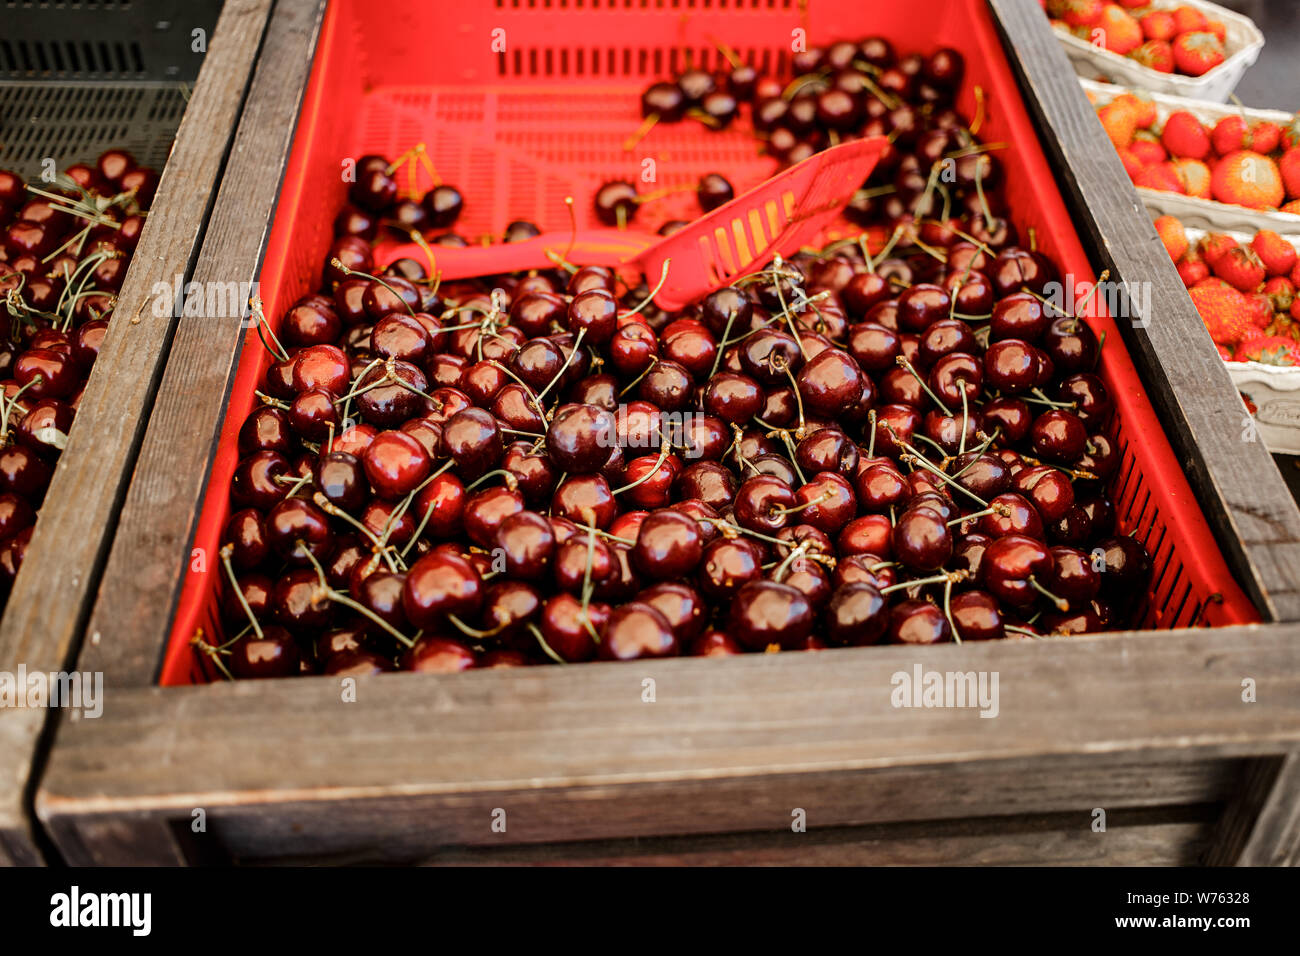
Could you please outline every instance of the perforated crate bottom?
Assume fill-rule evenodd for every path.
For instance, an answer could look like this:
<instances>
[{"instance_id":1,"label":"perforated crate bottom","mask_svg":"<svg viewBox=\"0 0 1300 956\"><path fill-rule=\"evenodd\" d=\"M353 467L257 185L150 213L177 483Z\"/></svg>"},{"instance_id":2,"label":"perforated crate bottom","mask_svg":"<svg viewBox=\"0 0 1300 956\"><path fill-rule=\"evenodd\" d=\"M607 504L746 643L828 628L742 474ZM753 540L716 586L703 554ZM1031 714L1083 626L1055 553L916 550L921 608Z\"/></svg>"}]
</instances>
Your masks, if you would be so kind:
<instances>
[{"instance_id":1,"label":"perforated crate bottom","mask_svg":"<svg viewBox=\"0 0 1300 956\"><path fill-rule=\"evenodd\" d=\"M761 183L778 169L775 160L759 153L759 145L747 120L702 137L698 121L687 119L675 124L658 124L629 152L622 145L640 127L639 85L620 87L573 87L556 96L556 89L399 87L376 88L363 98L361 121L355 143L359 153L381 153L393 159L423 141L441 178L457 187L466 198L465 212L456 229L468 238L499 233L508 221L527 218L550 230L568 230L569 222L563 199L573 195L579 228L599 226L591 210L591 198L602 183L612 179L632 180L642 194L669 193L644 205L632 226L651 231L668 219L695 219L702 213L692 189L706 172L724 174L738 192ZM403 196L410 187L405 167L397 175ZM421 193L430 186L430 178L421 170L417 187Z\"/></svg>"},{"instance_id":2,"label":"perforated crate bottom","mask_svg":"<svg viewBox=\"0 0 1300 956\"><path fill-rule=\"evenodd\" d=\"M142 83L97 84L49 82L0 82L0 168L12 169L28 179L39 179L46 158L50 158L58 170L74 163L92 161L107 148L120 147L129 150L141 163L162 171L186 105L186 94L179 85Z\"/></svg>"}]
</instances>

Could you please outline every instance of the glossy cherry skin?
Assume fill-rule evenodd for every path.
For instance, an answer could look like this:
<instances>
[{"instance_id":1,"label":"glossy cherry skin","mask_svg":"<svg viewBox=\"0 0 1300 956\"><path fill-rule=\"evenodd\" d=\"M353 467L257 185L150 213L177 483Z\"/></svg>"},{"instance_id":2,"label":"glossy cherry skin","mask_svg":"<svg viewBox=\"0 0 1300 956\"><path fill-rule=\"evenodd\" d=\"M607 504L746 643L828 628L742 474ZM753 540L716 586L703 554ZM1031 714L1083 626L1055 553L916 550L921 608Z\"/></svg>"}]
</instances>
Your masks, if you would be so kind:
<instances>
[{"instance_id":1,"label":"glossy cherry skin","mask_svg":"<svg viewBox=\"0 0 1300 956\"><path fill-rule=\"evenodd\" d=\"M839 646L861 646L878 643L885 634L889 624L890 613L885 600L877 587L870 583L860 582L840 585L835 590L823 614L827 644Z\"/></svg>"},{"instance_id":2,"label":"glossy cherry skin","mask_svg":"<svg viewBox=\"0 0 1300 956\"><path fill-rule=\"evenodd\" d=\"M289 486L277 480L288 476L290 472L290 463L281 453L273 451L258 451L239 462L232 477L230 492L232 502L239 507L253 507L263 510L268 510L285 497ZM6 472L4 457L17 449L10 449L0 459L0 489L20 491L17 487L9 488L5 480Z\"/></svg>"},{"instance_id":3,"label":"glossy cherry skin","mask_svg":"<svg viewBox=\"0 0 1300 956\"><path fill-rule=\"evenodd\" d=\"M598 637L605 631L611 611L608 605L598 602L590 602L584 610L580 599L570 594L562 593L549 598L546 602L541 613L539 629L551 650L566 662L573 663L591 660L596 656L598 644L591 634L593 629Z\"/></svg>"},{"instance_id":4,"label":"glossy cherry skin","mask_svg":"<svg viewBox=\"0 0 1300 956\"><path fill-rule=\"evenodd\" d=\"M320 586L318 575L312 567L291 569L275 582L270 598L270 610L276 621L296 634L305 635L330 627L333 616L333 606Z\"/></svg>"},{"instance_id":5,"label":"glossy cherry skin","mask_svg":"<svg viewBox=\"0 0 1300 956\"><path fill-rule=\"evenodd\" d=\"M785 526L788 520L787 512L797 504L794 491L782 479L761 475L747 479L740 487L735 498L735 519L738 524L751 530L770 534Z\"/></svg>"},{"instance_id":6,"label":"glossy cherry skin","mask_svg":"<svg viewBox=\"0 0 1300 956\"><path fill-rule=\"evenodd\" d=\"M1046 459L1071 463L1082 456L1086 449L1087 431L1077 415L1061 409L1052 409L1037 417L1031 428L1030 437L1035 454Z\"/></svg>"},{"instance_id":7,"label":"glossy cherry skin","mask_svg":"<svg viewBox=\"0 0 1300 956\"><path fill-rule=\"evenodd\" d=\"M610 613L599 649L600 658L608 660L626 660L674 656L680 653L680 645L667 618L655 607L644 602L634 601L617 607Z\"/></svg>"},{"instance_id":8,"label":"glossy cherry skin","mask_svg":"<svg viewBox=\"0 0 1300 956\"><path fill-rule=\"evenodd\" d=\"M1017 339L1032 343L1039 342L1048 328L1049 316L1042 304L1037 298L1026 292L1016 292L999 299L994 305L990 322L990 340Z\"/></svg>"},{"instance_id":9,"label":"glossy cherry skin","mask_svg":"<svg viewBox=\"0 0 1300 956\"><path fill-rule=\"evenodd\" d=\"M660 582L641 591L637 596L637 600L656 608L666 618L675 637L681 646L687 646L701 635L709 620L709 610L698 591L687 585L674 582Z\"/></svg>"},{"instance_id":10,"label":"glossy cherry skin","mask_svg":"<svg viewBox=\"0 0 1300 956\"><path fill-rule=\"evenodd\" d=\"M1014 607L1026 607L1034 602L1040 593L1028 582L1031 576L1045 587L1053 567L1052 557L1046 546L1037 539L1013 534L996 539L984 549L980 572L985 588L1001 601Z\"/></svg>"},{"instance_id":11,"label":"glossy cherry skin","mask_svg":"<svg viewBox=\"0 0 1300 956\"><path fill-rule=\"evenodd\" d=\"M908 568L918 572L930 572L941 568L952 555L952 535L942 515L932 509L923 507L913 507L900 516L893 530L891 542L894 556Z\"/></svg>"},{"instance_id":12,"label":"glossy cherry skin","mask_svg":"<svg viewBox=\"0 0 1300 956\"><path fill-rule=\"evenodd\" d=\"M956 629L956 635L963 641L979 641L1000 639L1005 636L1004 624L998 602L988 592L980 590L970 590L953 595L951 599L950 610Z\"/></svg>"},{"instance_id":13,"label":"glossy cherry skin","mask_svg":"<svg viewBox=\"0 0 1300 956\"><path fill-rule=\"evenodd\" d=\"M984 378L990 387L1010 395L1028 391L1036 386L1040 365L1037 350L1030 344L1018 339L1005 339L991 344L984 357Z\"/></svg>"},{"instance_id":14,"label":"glossy cherry skin","mask_svg":"<svg viewBox=\"0 0 1300 956\"><path fill-rule=\"evenodd\" d=\"M1133 537L1125 535L1103 539L1095 547L1101 551L1100 560L1101 596L1121 606L1140 596L1149 585L1152 569L1151 559L1143 546Z\"/></svg>"},{"instance_id":15,"label":"glossy cherry skin","mask_svg":"<svg viewBox=\"0 0 1300 956\"><path fill-rule=\"evenodd\" d=\"M282 558L296 564L309 564L308 554L320 559L327 556L333 545L333 534L327 517L315 504L298 498L282 500L270 510L265 521L265 529L267 540L273 550Z\"/></svg>"},{"instance_id":16,"label":"glossy cherry skin","mask_svg":"<svg viewBox=\"0 0 1300 956\"><path fill-rule=\"evenodd\" d=\"M496 467L504 452L501 434L497 421L489 412L480 408L466 408L449 418L443 428L441 454L455 460L455 470L465 480L472 481Z\"/></svg>"},{"instance_id":17,"label":"glossy cherry skin","mask_svg":"<svg viewBox=\"0 0 1300 956\"><path fill-rule=\"evenodd\" d=\"M801 369L795 378L807 412L828 417L833 417L860 399L863 386L863 374L850 354L838 349L827 349L812 359Z\"/></svg>"},{"instance_id":18,"label":"glossy cherry skin","mask_svg":"<svg viewBox=\"0 0 1300 956\"><path fill-rule=\"evenodd\" d=\"M431 189L422 199L422 205L428 216L429 224L432 228L439 229L449 228L457 221L463 209L464 203L461 193L453 186L442 184Z\"/></svg>"},{"instance_id":19,"label":"glossy cherry skin","mask_svg":"<svg viewBox=\"0 0 1300 956\"><path fill-rule=\"evenodd\" d=\"M726 602L745 585L760 578L762 574L762 554L759 548L748 539L735 539L717 538L705 547L696 581L700 590L706 597L718 602Z\"/></svg>"},{"instance_id":20,"label":"glossy cherry skin","mask_svg":"<svg viewBox=\"0 0 1300 956\"><path fill-rule=\"evenodd\" d=\"M1028 436L1033 420L1033 415L1027 402L1021 399L1010 397L1003 397L986 403L980 410L987 431L991 434L995 428L999 430L1000 444L1017 445Z\"/></svg>"},{"instance_id":21,"label":"glossy cherry skin","mask_svg":"<svg viewBox=\"0 0 1300 956\"><path fill-rule=\"evenodd\" d=\"M290 633L285 628L272 625L262 626L261 638L251 632L234 645L229 656L224 658L232 675L240 679L286 677L300 673L300 656L297 644Z\"/></svg>"},{"instance_id":22,"label":"glossy cherry skin","mask_svg":"<svg viewBox=\"0 0 1300 956\"><path fill-rule=\"evenodd\" d=\"M1062 380L1056 389L1054 397L1059 401L1070 402L1075 406L1073 410L1089 431L1096 432L1104 429L1114 414L1114 403L1106 387L1099 377L1090 373L1079 373Z\"/></svg>"},{"instance_id":23,"label":"glossy cherry skin","mask_svg":"<svg viewBox=\"0 0 1300 956\"><path fill-rule=\"evenodd\" d=\"M553 515L570 519L576 522L604 529L615 519L618 508L607 480L600 474L571 476L560 483L554 494L552 509Z\"/></svg>"},{"instance_id":24,"label":"glossy cherry skin","mask_svg":"<svg viewBox=\"0 0 1300 956\"><path fill-rule=\"evenodd\" d=\"M1047 587L1051 592L1068 601L1073 610L1086 609L1090 601L1098 595L1101 582L1100 574L1094 567L1093 557L1081 550L1066 546L1055 546L1050 549L1054 565Z\"/></svg>"},{"instance_id":25,"label":"glossy cherry skin","mask_svg":"<svg viewBox=\"0 0 1300 956\"><path fill-rule=\"evenodd\" d=\"M416 628L432 629L442 624L448 614L453 614L463 621L471 618L479 612L483 599L483 588L479 574L470 562L455 555L435 550L420 558L407 573L403 592L402 605L408 621Z\"/></svg>"},{"instance_id":26,"label":"glossy cherry skin","mask_svg":"<svg viewBox=\"0 0 1300 956\"><path fill-rule=\"evenodd\" d=\"M593 405L574 405L561 408L554 417L547 432L546 447L549 458L556 468L571 475L587 474L599 471L609 458L611 448L615 446L616 428L614 417L606 410Z\"/></svg>"},{"instance_id":27,"label":"glossy cherry skin","mask_svg":"<svg viewBox=\"0 0 1300 956\"><path fill-rule=\"evenodd\" d=\"M237 570L250 570L261 564L271 551L267 538L262 514L255 509L244 509L236 512L228 519L222 534L222 542L232 545L231 556L232 563ZM8 525L12 524L12 519L7 513L0 523L0 539L19 529L8 530ZM0 502L14 496L0 496Z\"/></svg>"},{"instance_id":28,"label":"glossy cherry skin","mask_svg":"<svg viewBox=\"0 0 1300 956\"><path fill-rule=\"evenodd\" d=\"M530 511L522 511L504 518L497 530L496 543L504 560L506 574L512 578L532 581L541 580L549 574L556 546L555 537L550 521L538 514Z\"/></svg>"},{"instance_id":29,"label":"glossy cherry skin","mask_svg":"<svg viewBox=\"0 0 1300 956\"><path fill-rule=\"evenodd\" d=\"M888 635L892 643L907 644L934 644L947 642L952 639L951 628L941 608L928 602L917 600L904 600L892 606L890 613Z\"/></svg>"},{"instance_id":30,"label":"glossy cherry skin","mask_svg":"<svg viewBox=\"0 0 1300 956\"><path fill-rule=\"evenodd\" d=\"M14 364L13 377L21 385L28 386L24 396L30 399L51 398L66 398L80 387L81 377L75 363L69 355L48 349L29 349L20 355Z\"/></svg>"},{"instance_id":31,"label":"glossy cherry skin","mask_svg":"<svg viewBox=\"0 0 1300 956\"><path fill-rule=\"evenodd\" d=\"M797 589L789 585L766 580L757 580L747 584L737 592L730 606L727 633L749 650L762 650L773 644L783 647L793 647L810 635L814 622L814 613L805 595Z\"/></svg>"},{"instance_id":32,"label":"glossy cherry skin","mask_svg":"<svg viewBox=\"0 0 1300 956\"><path fill-rule=\"evenodd\" d=\"M636 570L652 580L667 580L683 578L691 574L700 562L704 547L698 524L693 518L672 510L654 511L642 521L631 557Z\"/></svg>"},{"instance_id":33,"label":"glossy cherry skin","mask_svg":"<svg viewBox=\"0 0 1300 956\"><path fill-rule=\"evenodd\" d=\"M449 638L426 635L417 640L413 647L406 651L401 660L401 670L428 673L456 673L477 667L477 658L473 650L463 642Z\"/></svg>"},{"instance_id":34,"label":"glossy cherry skin","mask_svg":"<svg viewBox=\"0 0 1300 956\"><path fill-rule=\"evenodd\" d=\"M1063 519L1075 502L1074 489L1069 477L1057 469L1046 466L1036 466L1019 471L1014 477L1014 486L1017 491L1029 498L1046 522L1051 523Z\"/></svg>"},{"instance_id":35,"label":"glossy cherry skin","mask_svg":"<svg viewBox=\"0 0 1300 956\"><path fill-rule=\"evenodd\" d=\"M796 507L801 508L799 520L827 532L837 531L853 518L857 508L856 497L851 484L846 478L836 472L823 472L816 475L795 492Z\"/></svg>"},{"instance_id":36,"label":"glossy cherry skin","mask_svg":"<svg viewBox=\"0 0 1300 956\"><path fill-rule=\"evenodd\" d=\"M526 626L539 618L542 607L542 595L536 586L526 582L506 579L493 581L487 586L480 623L483 629L491 632L491 636L482 639L486 641L495 640L516 648L531 650L535 645L535 641Z\"/></svg>"},{"instance_id":37,"label":"glossy cherry skin","mask_svg":"<svg viewBox=\"0 0 1300 956\"><path fill-rule=\"evenodd\" d=\"M843 432L836 428L822 428L812 432L797 444L795 460L804 473L835 472L848 477L856 473L860 455L858 448Z\"/></svg>"},{"instance_id":38,"label":"glossy cherry skin","mask_svg":"<svg viewBox=\"0 0 1300 956\"><path fill-rule=\"evenodd\" d=\"M479 488L468 497L462 518L465 533L473 543L484 549L489 549L494 545L500 525L509 517L525 510L523 496L518 490L505 486Z\"/></svg>"},{"instance_id":39,"label":"glossy cherry skin","mask_svg":"<svg viewBox=\"0 0 1300 956\"><path fill-rule=\"evenodd\" d=\"M432 464L426 449L413 437L404 431L384 431L377 434L360 458L371 486L379 496L387 500L397 500L404 497L418 486L431 471Z\"/></svg>"},{"instance_id":40,"label":"glossy cherry skin","mask_svg":"<svg viewBox=\"0 0 1300 956\"><path fill-rule=\"evenodd\" d=\"M922 332L935 322L948 317L951 307L951 300L946 290L935 284L919 283L905 290L898 298L898 325L903 331Z\"/></svg>"},{"instance_id":41,"label":"glossy cherry skin","mask_svg":"<svg viewBox=\"0 0 1300 956\"><path fill-rule=\"evenodd\" d=\"M1052 321L1044 337L1043 347L1060 374L1067 375L1082 372L1091 372L1097 363L1100 346L1095 334L1083 319L1075 317L1059 317Z\"/></svg>"}]
</instances>

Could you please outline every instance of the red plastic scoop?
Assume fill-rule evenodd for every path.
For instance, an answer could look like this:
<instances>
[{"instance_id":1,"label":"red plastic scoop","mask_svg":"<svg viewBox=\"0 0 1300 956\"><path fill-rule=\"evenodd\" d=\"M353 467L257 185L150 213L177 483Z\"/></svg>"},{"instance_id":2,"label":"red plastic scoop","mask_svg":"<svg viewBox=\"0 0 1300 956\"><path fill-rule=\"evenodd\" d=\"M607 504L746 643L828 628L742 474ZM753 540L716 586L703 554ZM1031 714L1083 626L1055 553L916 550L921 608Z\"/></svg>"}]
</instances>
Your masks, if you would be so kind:
<instances>
[{"instance_id":1,"label":"red plastic scoop","mask_svg":"<svg viewBox=\"0 0 1300 956\"><path fill-rule=\"evenodd\" d=\"M443 279L457 279L553 267L559 255L575 265L636 266L653 286L667 261L671 260L666 280L654 299L664 309L675 310L742 276L762 269L777 253L787 257L813 241L840 212L870 174L887 141L883 136L844 143L819 153L782 172L667 237L629 230L605 229L582 230L575 236L553 233L522 242L458 248L434 247L435 264ZM379 249L376 263L382 267L401 257L425 258L419 245L405 244Z\"/></svg>"}]
</instances>

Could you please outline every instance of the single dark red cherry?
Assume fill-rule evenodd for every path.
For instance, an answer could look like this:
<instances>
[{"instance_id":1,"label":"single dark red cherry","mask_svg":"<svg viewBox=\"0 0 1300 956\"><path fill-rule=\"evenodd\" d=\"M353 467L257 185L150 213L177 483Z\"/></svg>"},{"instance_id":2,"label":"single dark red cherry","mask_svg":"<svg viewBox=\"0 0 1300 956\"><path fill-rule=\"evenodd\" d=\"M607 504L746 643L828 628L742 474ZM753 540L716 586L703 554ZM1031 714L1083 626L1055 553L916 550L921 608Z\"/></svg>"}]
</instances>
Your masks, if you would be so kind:
<instances>
[{"instance_id":1,"label":"single dark red cherry","mask_svg":"<svg viewBox=\"0 0 1300 956\"><path fill-rule=\"evenodd\" d=\"M627 660L673 656L680 653L680 645L666 617L655 607L644 602L634 601L617 607L610 613L599 649L600 658L608 660Z\"/></svg>"},{"instance_id":2,"label":"single dark red cherry","mask_svg":"<svg viewBox=\"0 0 1300 956\"><path fill-rule=\"evenodd\" d=\"M461 620L471 618L478 613L483 601L483 590L480 576L470 562L453 554L435 550L419 559L408 571L403 592L403 607L408 621L417 628L432 629L443 624L448 614L456 615Z\"/></svg>"},{"instance_id":3,"label":"single dark red cherry","mask_svg":"<svg viewBox=\"0 0 1300 956\"><path fill-rule=\"evenodd\" d=\"M774 644L782 647L793 647L810 635L814 622L814 614L806 596L799 590L789 585L766 580L757 580L747 584L737 592L730 606L727 631L732 637L749 650L760 651Z\"/></svg>"},{"instance_id":4,"label":"single dark red cherry","mask_svg":"<svg viewBox=\"0 0 1300 956\"><path fill-rule=\"evenodd\" d=\"M666 580L683 578L693 573L702 558L704 548L698 524L693 518L674 510L660 510L651 513L642 521L632 553L633 565L637 571L654 580Z\"/></svg>"},{"instance_id":5,"label":"single dark red cherry","mask_svg":"<svg viewBox=\"0 0 1300 956\"><path fill-rule=\"evenodd\" d=\"M888 628L890 616L885 600L877 587L869 582L843 584L836 588L824 613L826 639L829 644L841 646L860 646L878 643Z\"/></svg>"}]
</instances>

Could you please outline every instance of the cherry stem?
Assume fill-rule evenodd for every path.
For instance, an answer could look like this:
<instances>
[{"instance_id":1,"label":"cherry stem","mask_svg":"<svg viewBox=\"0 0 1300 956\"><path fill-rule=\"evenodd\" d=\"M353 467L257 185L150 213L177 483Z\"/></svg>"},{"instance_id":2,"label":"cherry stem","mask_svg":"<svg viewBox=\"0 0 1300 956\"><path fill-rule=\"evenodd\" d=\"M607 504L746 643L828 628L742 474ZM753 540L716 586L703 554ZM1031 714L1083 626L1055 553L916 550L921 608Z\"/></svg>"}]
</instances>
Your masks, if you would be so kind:
<instances>
[{"instance_id":1,"label":"cherry stem","mask_svg":"<svg viewBox=\"0 0 1300 956\"><path fill-rule=\"evenodd\" d=\"M226 679L233 682L235 679L220 658L221 651L203 639L201 627L191 639L190 643L204 653L220 671Z\"/></svg>"},{"instance_id":2,"label":"cherry stem","mask_svg":"<svg viewBox=\"0 0 1300 956\"><path fill-rule=\"evenodd\" d=\"M788 508L780 505L775 506L774 510L783 515L793 514L814 506L834 496L834 493L828 489L817 498L808 501L800 505Z\"/></svg>"},{"instance_id":3,"label":"cherry stem","mask_svg":"<svg viewBox=\"0 0 1300 956\"><path fill-rule=\"evenodd\" d=\"M634 133L625 140L622 147L624 151L632 151L636 146L651 130L660 121L660 115L656 112L647 115Z\"/></svg>"},{"instance_id":4,"label":"cherry stem","mask_svg":"<svg viewBox=\"0 0 1300 956\"><path fill-rule=\"evenodd\" d=\"M480 639L490 638L500 633L508 624L503 624L488 630L484 630L476 629L466 624L453 614L449 613L446 616L447 620L460 631L468 636Z\"/></svg>"},{"instance_id":5,"label":"cherry stem","mask_svg":"<svg viewBox=\"0 0 1300 956\"><path fill-rule=\"evenodd\" d=\"M476 479L465 488L466 493L471 491L489 479L495 476L504 476L506 487L512 491L516 490L518 483L516 476L510 471L503 469L497 469L488 472Z\"/></svg>"},{"instance_id":6,"label":"cherry stem","mask_svg":"<svg viewBox=\"0 0 1300 956\"><path fill-rule=\"evenodd\" d=\"M671 258L666 258L663 263L660 278L656 286L639 305L625 314L629 316L637 314L644 308L653 301L654 296L660 291L666 282L669 272L671 262Z\"/></svg>"},{"instance_id":7,"label":"cherry stem","mask_svg":"<svg viewBox=\"0 0 1300 956\"><path fill-rule=\"evenodd\" d=\"M587 328L583 327L579 329L574 341L571 351L567 355L563 364L552 379L536 396L539 404L548 392L561 378L579 351Z\"/></svg>"},{"instance_id":8,"label":"cherry stem","mask_svg":"<svg viewBox=\"0 0 1300 956\"><path fill-rule=\"evenodd\" d=\"M883 595L906 589L932 584L945 583L949 584L964 580L968 573L960 569L949 572L943 572L929 577L899 582L878 590Z\"/></svg>"},{"instance_id":9,"label":"cherry stem","mask_svg":"<svg viewBox=\"0 0 1300 956\"><path fill-rule=\"evenodd\" d=\"M626 394L632 389L658 364L659 360L657 355L651 357L651 363L625 387L619 393L620 397Z\"/></svg>"},{"instance_id":10,"label":"cherry stem","mask_svg":"<svg viewBox=\"0 0 1300 956\"><path fill-rule=\"evenodd\" d=\"M247 616L255 633L260 640L264 637L259 623L244 595L235 575L231 560L231 555L233 551L233 545L228 543L219 550L219 555L236 597Z\"/></svg>"},{"instance_id":11,"label":"cherry stem","mask_svg":"<svg viewBox=\"0 0 1300 956\"><path fill-rule=\"evenodd\" d=\"M556 662L562 665L567 665L568 662L555 652L546 641L540 629L534 624L530 622L525 626L534 637L545 654Z\"/></svg>"},{"instance_id":12,"label":"cherry stem","mask_svg":"<svg viewBox=\"0 0 1300 956\"><path fill-rule=\"evenodd\" d=\"M868 416L868 420L870 431L870 435L868 449L868 457L874 457L874 450L877 434L877 418L875 409L870 409Z\"/></svg>"},{"instance_id":13,"label":"cherry stem","mask_svg":"<svg viewBox=\"0 0 1300 956\"><path fill-rule=\"evenodd\" d=\"M670 451L671 446L666 441L661 447L659 457L653 467L644 475L630 483L612 491L611 494L616 496L621 493L631 490L646 482L657 473Z\"/></svg>"},{"instance_id":14,"label":"cherry stem","mask_svg":"<svg viewBox=\"0 0 1300 956\"><path fill-rule=\"evenodd\" d=\"M969 422L968 399L966 392L964 379L959 390L961 396L963 417L958 454L963 455L966 451L966 438Z\"/></svg>"},{"instance_id":15,"label":"cherry stem","mask_svg":"<svg viewBox=\"0 0 1300 956\"><path fill-rule=\"evenodd\" d=\"M354 270L344 264L338 258L331 258L330 265L344 274L345 277L357 276L369 279L376 282L399 299L402 304L412 316L416 315L414 308L386 282L382 278L367 273Z\"/></svg>"},{"instance_id":16,"label":"cherry stem","mask_svg":"<svg viewBox=\"0 0 1300 956\"><path fill-rule=\"evenodd\" d=\"M908 359L901 354L896 357L896 363L907 371L916 379L924 391L938 406L945 416L950 418L954 417L952 413L944 403L930 387Z\"/></svg>"},{"instance_id":17,"label":"cherry stem","mask_svg":"<svg viewBox=\"0 0 1300 956\"><path fill-rule=\"evenodd\" d=\"M413 647L416 641L407 637L372 611L350 597L336 590L327 588L326 595L329 599L352 609L363 615L392 636L405 646L409 648Z\"/></svg>"},{"instance_id":18,"label":"cherry stem","mask_svg":"<svg viewBox=\"0 0 1300 956\"><path fill-rule=\"evenodd\" d=\"M318 490L312 497L313 502L326 513L345 521L357 529L371 541L377 554L383 558L392 572L399 573L399 569L389 552L389 548L372 532L370 528L347 512L333 504Z\"/></svg>"},{"instance_id":19,"label":"cherry stem","mask_svg":"<svg viewBox=\"0 0 1300 956\"><path fill-rule=\"evenodd\" d=\"M950 578L945 585L943 604L944 614L949 624L955 644L962 644L961 636L951 612L951 598L953 586L953 582Z\"/></svg>"},{"instance_id":20,"label":"cherry stem","mask_svg":"<svg viewBox=\"0 0 1300 956\"><path fill-rule=\"evenodd\" d=\"M1029 575L1027 581L1032 587L1053 602L1059 611L1063 612L1068 611L1069 605L1067 601L1048 590L1039 583L1033 575Z\"/></svg>"},{"instance_id":21,"label":"cherry stem","mask_svg":"<svg viewBox=\"0 0 1300 956\"><path fill-rule=\"evenodd\" d=\"M1023 634L1036 638L1040 638L1044 636L1037 632L1027 628L1024 628L1008 624L1004 624L1003 627L1004 631Z\"/></svg>"},{"instance_id":22,"label":"cherry stem","mask_svg":"<svg viewBox=\"0 0 1300 956\"><path fill-rule=\"evenodd\" d=\"M733 308L729 313L728 317L721 340L718 345L713 365L709 375L710 380L716 374L723 357L725 349L729 343L729 338L733 323L736 316L736 312Z\"/></svg>"},{"instance_id":23,"label":"cherry stem","mask_svg":"<svg viewBox=\"0 0 1300 956\"><path fill-rule=\"evenodd\" d=\"M785 573L795 560L799 559L806 553L809 543L805 541L790 551L790 552L777 568L772 577L778 583L783 582Z\"/></svg>"},{"instance_id":24,"label":"cherry stem","mask_svg":"<svg viewBox=\"0 0 1300 956\"><path fill-rule=\"evenodd\" d=\"M1010 510L1006 505L997 504L980 511L961 516L946 523L949 527L969 521L977 520L985 516L996 514L1005 517L1010 516Z\"/></svg>"}]
</instances>

